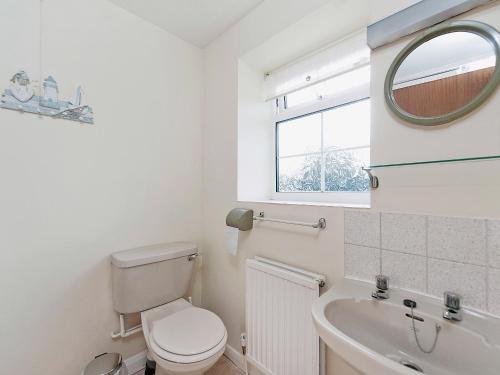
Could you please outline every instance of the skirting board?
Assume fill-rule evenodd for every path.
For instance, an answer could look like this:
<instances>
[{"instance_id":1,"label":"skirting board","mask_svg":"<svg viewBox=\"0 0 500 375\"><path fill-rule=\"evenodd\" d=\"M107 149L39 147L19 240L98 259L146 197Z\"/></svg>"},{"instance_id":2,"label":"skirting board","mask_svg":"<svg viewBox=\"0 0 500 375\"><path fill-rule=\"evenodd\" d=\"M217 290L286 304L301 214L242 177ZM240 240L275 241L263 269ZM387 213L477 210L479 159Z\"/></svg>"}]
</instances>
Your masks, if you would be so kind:
<instances>
[{"instance_id":1,"label":"skirting board","mask_svg":"<svg viewBox=\"0 0 500 375\"><path fill-rule=\"evenodd\" d=\"M238 368L245 372L245 357L238 351L231 346L227 345L224 355L230 359ZM320 375L326 375L326 346L324 342L320 338ZM256 361L247 355L247 361L250 367L252 368L262 375L272 375Z\"/></svg>"},{"instance_id":2,"label":"skirting board","mask_svg":"<svg viewBox=\"0 0 500 375\"><path fill-rule=\"evenodd\" d=\"M254 360L251 356L247 356L247 359L248 363L252 368L257 370L258 372L259 373L263 375L275 375L269 371L261 365L258 361Z\"/></svg>"},{"instance_id":3,"label":"skirting board","mask_svg":"<svg viewBox=\"0 0 500 375\"><path fill-rule=\"evenodd\" d=\"M226 345L226 349L225 350L224 355L232 361L237 367L243 371L245 371L245 359L242 353L229 345Z\"/></svg>"},{"instance_id":4,"label":"skirting board","mask_svg":"<svg viewBox=\"0 0 500 375\"><path fill-rule=\"evenodd\" d=\"M146 350L128 358L124 361L130 375L132 375L144 369L146 365L147 355L147 350Z\"/></svg>"},{"instance_id":5,"label":"skirting board","mask_svg":"<svg viewBox=\"0 0 500 375\"><path fill-rule=\"evenodd\" d=\"M144 369L146 364L147 356L147 350L146 350L124 360L130 375L132 375ZM243 371L245 371L245 359L242 353L235 349L230 345L226 345L224 355L232 361L237 367ZM253 366L262 371L261 367L256 363L252 363Z\"/></svg>"}]
</instances>

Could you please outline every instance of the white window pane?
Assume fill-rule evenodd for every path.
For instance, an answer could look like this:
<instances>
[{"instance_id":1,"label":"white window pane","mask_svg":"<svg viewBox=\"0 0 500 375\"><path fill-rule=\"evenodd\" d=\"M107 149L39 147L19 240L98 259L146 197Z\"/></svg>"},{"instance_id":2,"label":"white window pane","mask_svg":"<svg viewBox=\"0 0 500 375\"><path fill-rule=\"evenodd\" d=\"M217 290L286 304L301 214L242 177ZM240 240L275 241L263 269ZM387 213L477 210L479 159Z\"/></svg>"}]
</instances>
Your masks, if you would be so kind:
<instances>
[{"instance_id":1,"label":"white window pane","mask_svg":"<svg viewBox=\"0 0 500 375\"><path fill-rule=\"evenodd\" d=\"M323 116L324 126L324 144L325 150L331 150L366 146L370 144L370 101L369 99L335 108L331 110L324 112Z\"/></svg>"},{"instance_id":2,"label":"white window pane","mask_svg":"<svg viewBox=\"0 0 500 375\"><path fill-rule=\"evenodd\" d=\"M369 181L367 175L361 168L370 165L370 148L366 148L357 150L329 152L325 154L325 191L332 191L363 192L369 191Z\"/></svg>"},{"instance_id":3,"label":"white window pane","mask_svg":"<svg viewBox=\"0 0 500 375\"><path fill-rule=\"evenodd\" d=\"M279 192L302 192L321 191L321 155L307 155L309 156L291 157L278 159L279 183Z\"/></svg>"},{"instance_id":4,"label":"white window pane","mask_svg":"<svg viewBox=\"0 0 500 375\"><path fill-rule=\"evenodd\" d=\"M278 147L279 156L284 156L320 152L321 150L321 114L315 114L279 123L278 126Z\"/></svg>"}]
</instances>

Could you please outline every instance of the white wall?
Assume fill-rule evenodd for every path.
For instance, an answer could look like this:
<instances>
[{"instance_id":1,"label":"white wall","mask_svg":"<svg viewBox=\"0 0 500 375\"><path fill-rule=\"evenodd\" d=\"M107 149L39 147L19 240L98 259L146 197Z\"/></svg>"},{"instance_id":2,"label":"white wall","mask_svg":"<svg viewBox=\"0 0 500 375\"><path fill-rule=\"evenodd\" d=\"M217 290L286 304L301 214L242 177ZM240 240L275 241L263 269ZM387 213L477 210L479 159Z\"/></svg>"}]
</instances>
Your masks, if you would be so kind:
<instances>
[{"instance_id":1,"label":"white wall","mask_svg":"<svg viewBox=\"0 0 500 375\"><path fill-rule=\"evenodd\" d=\"M308 24L303 17L335 1L268 0L215 41L203 52L103 0L43 0L44 7L42 75L53 74L61 85L62 97L70 96L75 86L81 83L96 114L96 125L92 126L0 110L0 169L2 173L0 201L1 254L0 273L1 320L0 363L2 373L51 374L75 374L95 355L105 351L119 351L127 357L145 348L142 337L113 342L109 337L110 330L118 327L111 303L109 255L113 251L149 243L186 239L204 241L203 304L222 316L229 333L229 344L238 349L240 332L244 331L244 259L259 254L328 275L328 288L343 276L344 212L342 208L295 205L243 204L267 215L307 221L325 216L329 227L320 233L263 223L241 237L238 257L229 257L224 250L224 219L229 209L242 204L237 202L238 61L242 56L276 36L283 41L289 26ZM375 210L468 216L500 216L498 164L485 162L468 164L378 171L382 186L373 196ZM409 39L384 47L374 53L373 160L379 162L409 157L452 155L464 151L498 152L500 134L497 117L498 93L481 110L452 126L425 131L400 124L385 108L380 85L392 58ZM4 48L0 72L4 87L13 73L22 68L38 79L38 0L3 0L0 16L0 40ZM381 1L371 10L368 19L374 20L416 1ZM328 374L343 375L354 373L345 363L328 352ZM498 26L498 5L481 12L467 14ZM335 34L321 33L321 44ZM295 56L307 49L285 53ZM466 143L455 143L464 138L471 139ZM202 83L205 91L202 111Z\"/></svg>"},{"instance_id":2,"label":"white wall","mask_svg":"<svg viewBox=\"0 0 500 375\"><path fill-rule=\"evenodd\" d=\"M417 35L413 35L372 52L372 82L371 86L372 106L372 164L380 164L494 155L500 154L500 125L498 119L498 107L500 100L500 90L496 90L493 96L477 110L466 117L447 125L425 128L406 124L388 110L383 95L385 75L392 61L403 47ZM500 201L498 197L500 182L500 164L497 160L480 162L377 169L376 174L380 177L381 188L372 195L372 208L383 211L411 212L429 214L486 217L498 217L500 213ZM491 5L465 14L457 18L486 22L499 30L500 27L500 6L497 2Z\"/></svg>"},{"instance_id":3,"label":"white wall","mask_svg":"<svg viewBox=\"0 0 500 375\"><path fill-rule=\"evenodd\" d=\"M207 254L204 262L203 285L203 303L222 317L229 332L229 345L239 349L239 334L245 329L244 316L244 260L257 254L325 274L328 278L327 288L343 277L344 263L344 212L343 208L237 202L237 195L237 75L238 59L244 54L278 34L286 33L287 26L300 17L300 13L294 13L289 20L278 19L283 30L279 31L269 17L270 7L276 6L274 14L279 14L280 1L268 1L205 49L205 71L206 75L204 133L204 248ZM484 162L423 168L419 167L376 171L381 179L381 187L373 195L374 208L378 210L412 212L432 214L486 216L500 217L498 194L498 163ZM483 153L498 151L498 121L494 111L500 100L498 94L478 112L452 126L431 130L418 130L413 127L401 124L385 107L381 85L392 58L409 42L409 38L375 51L373 57L373 97L372 132L373 158L375 162L404 160L409 157L447 156L472 151ZM240 250L237 257L230 257L224 250L224 218L230 208L241 206L264 212L269 216L308 221L321 217L327 218L328 228L320 233L270 224L262 224L240 237ZM377 20L416 1L380 1L370 10L369 20ZM348 375L356 372L329 351L327 361L327 374ZM479 17L498 26L498 4L479 13L473 12L464 16ZM471 143L455 143L463 137L469 138ZM321 4L313 4L308 11L318 9ZM291 4L285 8L291 12L294 8Z\"/></svg>"},{"instance_id":4,"label":"white wall","mask_svg":"<svg viewBox=\"0 0 500 375\"><path fill-rule=\"evenodd\" d=\"M142 336L121 341L111 341L111 329L117 329L117 316L112 309L109 258L111 252L140 245L182 239L201 240L201 139L202 55L201 51L107 2L100 0L43 0L43 75L52 74L59 81L62 97L69 97L78 84L82 84L89 102L94 108L96 124L91 126L0 109L0 169L2 176L0 186L0 321L0 372L6 374L79 374L82 367L94 356L106 351L119 351L126 357L145 349ZM0 88L7 88L11 76L20 68L27 70L33 79L38 79L39 0L3 0L0 15L0 44L3 50L0 66Z\"/></svg>"},{"instance_id":5,"label":"white wall","mask_svg":"<svg viewBox=\"0 0 500 375\"><path fill-rule=\"evenodd\" d=\"M272 158L273 130L269 125L272 115L272 107L263 103L264 75L240 59L238 66L238 172L238 199L246 201L267 199L273 186L272 182L273 164L268 162Z\"/></svg>"},{"instance_id":6,"label":"white wall","mask_svg":"<svg viewBox=\"0 0 500 375\"><path fill-rule=\"evenodd\" d=\"M205 50L205 101L203 133L204 183L203 215L204 221L204 249L206 253L203 266L203 305L215 312L223 319L229 334L228 343L238 350L240 333L244 331L244 259L255 254L265 255L279 260L309 268L328 274L329 279L342 276L343 250L341 237L335 237L336 231L326 231L317 236L313 232L297 233L286 228L277 231L265 225L260 229L245 233L240 240L240 250L237 257L229 257L224 249L225 216L230 209L237 206L237 161L238 83L238 59L280 31L329 1L312 1L307 4L301 1L277 0L267 1L217 40ZM326 216L332 228L343 228L342 212L313 207L299 209L295 206L245 205L256 210L265 210L266 214L301 219L319 216Z\"/></svg>"}]
</instances>

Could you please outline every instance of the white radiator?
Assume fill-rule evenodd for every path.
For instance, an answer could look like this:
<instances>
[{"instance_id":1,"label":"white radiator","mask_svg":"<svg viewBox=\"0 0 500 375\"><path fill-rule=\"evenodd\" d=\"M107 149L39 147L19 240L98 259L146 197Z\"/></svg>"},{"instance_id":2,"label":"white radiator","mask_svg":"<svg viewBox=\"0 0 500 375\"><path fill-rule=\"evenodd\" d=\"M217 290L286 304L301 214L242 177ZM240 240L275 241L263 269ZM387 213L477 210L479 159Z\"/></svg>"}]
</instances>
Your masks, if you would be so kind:
<instances>
[{"instance_id":1,"label":"white radiator","mask_svg":"<svg viewBox=\"0 0 500 375\"><path fill-rule=\"evenodd\" d=\"M314 329L311 312L312 303L319 295L319 288L324 282L324 277L280 263L263 258L256 258L252 260L247 260L246 277L246 326L248 338L247 358L250 364L266 375L321 375L323 368L320 359L323 355L319 337Z\"/></svg>"}]
</instances>

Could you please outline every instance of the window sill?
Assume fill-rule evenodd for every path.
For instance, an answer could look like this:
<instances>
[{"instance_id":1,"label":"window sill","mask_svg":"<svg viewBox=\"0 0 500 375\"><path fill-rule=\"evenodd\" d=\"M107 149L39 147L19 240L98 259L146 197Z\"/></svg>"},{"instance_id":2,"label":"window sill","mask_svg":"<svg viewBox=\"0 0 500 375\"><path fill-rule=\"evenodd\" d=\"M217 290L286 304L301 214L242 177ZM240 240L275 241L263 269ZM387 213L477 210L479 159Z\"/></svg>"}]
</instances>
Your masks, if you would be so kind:
<instances>
[{"instance_id":1,"label":"window sill","mask_svg":"<svg viewBox=\"0 0 500 375\"><path fill-rule=\"evenodd\" d=\"M297 201L275 200L238 200L237 203L257 203L264 204L287 205L305 206L328 207L351 208L358 208L367 209L371 208L371 204L354 204L342 203L320 202Z\"/></svg>"}]
</instances>

